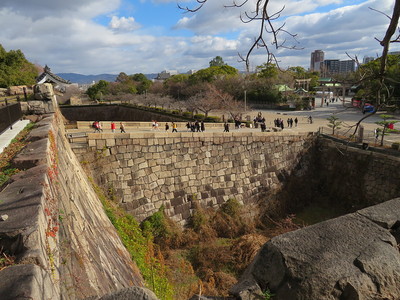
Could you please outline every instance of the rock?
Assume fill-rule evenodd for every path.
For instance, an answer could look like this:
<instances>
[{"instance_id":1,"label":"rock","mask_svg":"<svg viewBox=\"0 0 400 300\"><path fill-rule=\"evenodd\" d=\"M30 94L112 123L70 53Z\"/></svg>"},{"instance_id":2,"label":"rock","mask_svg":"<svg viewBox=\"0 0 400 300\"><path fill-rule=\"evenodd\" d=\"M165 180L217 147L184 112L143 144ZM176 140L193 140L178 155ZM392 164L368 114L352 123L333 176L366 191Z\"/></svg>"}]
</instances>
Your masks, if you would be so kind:
<instances>
[{"instance_id":1,"label":"rock","mask_svg":"<svg viewBox=\"0 0 400 300\"><path fill-rule=\"evenodd\" d=\"M237 285L231 289L231 293L241 299L256 299L262 294L257 286L263 291L268 290L275 295L274 300L288 299L400 299L400 255L396 239L397 229L400 219L400 199L400 197L393 200L343 216L276 237L272 239L264 245Z\"/></svg>"},{"instance_id":2,"label":"rock","mask_svg":"<svg viewBox=\"0 0 400 300\"><path fill-rule=\"evenodd\" d=\"M0 216L0 221L6 221L8 219L8 215L6 214L4 214Z\"/></svg>"},{"instance_id":3,"label":"rock","mask_svg":"<svg viewBox=\"0 0 400 300\"><path fill-rule=\"evenodd\" d=\"M117 292L110 293L99 298L97 297L94 299L103 300L129 300L133 299L138 300L158 300L158 299L154 293L150 290L149 289L135 286L134 286L127 288L116 291ZM86 300L90 300L95 298L89 298Z\"/></svg>"}]
</instances>

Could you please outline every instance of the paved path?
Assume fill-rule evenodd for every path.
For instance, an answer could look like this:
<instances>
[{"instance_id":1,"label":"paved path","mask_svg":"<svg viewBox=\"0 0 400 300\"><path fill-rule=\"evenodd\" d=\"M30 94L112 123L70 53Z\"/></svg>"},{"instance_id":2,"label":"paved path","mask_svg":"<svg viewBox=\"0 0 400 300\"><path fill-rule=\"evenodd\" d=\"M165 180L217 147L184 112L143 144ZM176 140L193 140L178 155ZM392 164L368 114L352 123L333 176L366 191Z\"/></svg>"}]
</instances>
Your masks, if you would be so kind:
<instances>
[{"instance_id":1,"label":"paved path","mask_svg":"<svg viewBox=\"0 0 400 300\"><path fill-rule=\"evenodd\" d=\"M0 152L1 154L4 150L10 143L18 134L20 131L24 129L26 125L31 121L28 120L20 120L18 121L12 125L12 129L9 128L2 133L1 132L0 139Z\"/></svg>"}]
</instances>

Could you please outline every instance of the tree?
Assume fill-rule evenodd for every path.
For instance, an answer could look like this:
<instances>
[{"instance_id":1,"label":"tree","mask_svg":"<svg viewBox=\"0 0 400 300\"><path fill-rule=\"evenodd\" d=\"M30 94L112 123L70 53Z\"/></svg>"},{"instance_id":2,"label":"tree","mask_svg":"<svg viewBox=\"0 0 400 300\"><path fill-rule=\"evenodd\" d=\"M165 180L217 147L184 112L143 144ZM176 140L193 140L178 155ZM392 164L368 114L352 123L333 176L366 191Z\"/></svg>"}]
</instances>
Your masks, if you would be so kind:
<instances>
[{"instance_id":1,"label":"tree","mask_svg":"<svg viewBox=\"0 0 400 300\"><path fill-rule=\"evenodd\" d=\"M104 80L100 80L99 82L93 85L87 89L86 93L89 97L89 98L93 100L100 99L101 101L102 95L107 94L107 88L109 84L110 83Z\"/></svg>"},{"instance_id":2,"label":"tree","mask_svg":"<svg viewBox=\"0 0 400 300\"><path fill-rule=\"evenodd\" d=\"M15 85L32 85L36 83L36 78L38 75L37 69L34 64L30 63L25 57L21 50L10 50L8 53L0 44L0 87L5 88Z\"/></svg>"},{"instance_id":3,"label":"tree","mask_svg":"<svg viewBox=\"0 0 400 300\"><path fill-rule=\"evenodd\" d=\"M276 65L277 64L275 64L268 62L256 67L256 70L258 77L272 79L277 77L278 75L278 69Z\"/></svg>"},{"instance_id":4,"label":"tree","mask_svg":"<svg viewBox=\"0 0 400 300\"><path fill-rule=\"evenodd\" d=\"M264 48L267 53L267 62L277 62L274 54L270 48L269 42L265 39L265 35L272 35L272 45L275 49L284 48L297 49L297 45L296 34L293 34L284 29L284 24L277 27L273 21L279 18L281 12L283 11L284 7L275 12L270 13L268 6L270 0L255 0L252 8L247 9L243 13L243 9L250 0L232 0L232 4L225 7L227 7L240 9L241 13L240 18L243 23L258 22L260 23L258 34L251 45L246 55L238 54L241 60L246 63L247 70L249 70L250 61L249 63L250 56L255 49ZM208 0L196 0L198 6L194 8L184 7L178 5L178 7L189 12L195 12L201 9L206 4ZM288 41L289 39L293 41L293 45L288 45Z\"/></svg>"},{"instance_id":5,"label":"tree","mask_svg":"<svg viewBox=\"0 0 400 300\"><path fill-rule=\"evenodd\" d=\"M332 135L335 135L335 130L341 128L342 121L339 121L339 118L333 115L332 115L328 118L327 119L329 122L327 126L331 128L332 128Z\"/></svg>"},{"instance_id":6,"label":"tree","mask_svg":"<svg viewBox=\"0 0 400 300\"><path fill-rule=\"evenodd\" d=\"M128 79L129 81L129 77L126 73L123 72L119 73L119 74L116 79L116 82L122 83L127 81Z\"/></svg>"},{"instance_id":7,"label":"tree","mask_svg":"<svg viewBox=\"0 0 400 300\"><path fill-rule=\"evenodd\" d=\"M384 114L379 116L384 120L376 122L374 122L378 125L382 126L384 128L380 131L381 137L380 146L383 146L384 140L384 136L388 134L393 129L390 129L390 125L396 123L400 122L399 121L393 120L393 116L392 115L388 115Z\"/></svg>"},{"instance_id":8,"label":"tree","mask_svg":"<svg viewBox=\"0 0 400 300\"><path fill-rule=\"evenodd\" d=\"M222 65L224 66L214 66L204 69L202 69L193 74L189 76L189 81L193 84L195 84L199 82L212 82L217 79L223 77L235 76L238 74L238 70L236 68L226 65Z\"/></svg>"},{"instance_id":9,"label":"tree","mask_svg":"<svg viewBox=\"0 0 400 300\"><path fill-rule=\"evenodd\" d=\"M218 99L218 98L215 97L214 86L210 84L207 85L208 89L205 93L201 94L198 100L197 109L204 113L205 117L208 117L208 113L212 110L221 108L221 104Z\"/></svg>"},{"instance_id":10,"label":"tree","mask_svg":"<svg viewBox=\"0 0 400 300\"><path fill-rule=\"evenodd\" d=\"M214 85L210 85L209 88L210 88L209 93L209 97L213 97L219 104L220 108L221 109L229 113L231 117L233 120L240 119L241 116L244 109L244 105L243 103L238 101L231 95L222 91L217 89Z\"/></svg>"},{"instance_id":11,"label":"tree","mask_svg":"<svg viewBox=\"0 0 400 300\"><path fill-rule=\"evenodd\" d=\"M140 73L135 73L137 74L131 75L128 77L136 83L136 87L139 94L143 94L147 92L149 89L152 83L144 74Z\"/></svg>"},{"instance_id":12,"label":"tree","mask_svg":"<svg viewBox=\"0 0 400 300\"><path fill-rule=\"evenodd\" d=\"M217 55L214 59L209 62L209 66L211 67L216 66L222 66L226 65L223 60L222 57L218 56Z\"/></svg>"}]
</instances>

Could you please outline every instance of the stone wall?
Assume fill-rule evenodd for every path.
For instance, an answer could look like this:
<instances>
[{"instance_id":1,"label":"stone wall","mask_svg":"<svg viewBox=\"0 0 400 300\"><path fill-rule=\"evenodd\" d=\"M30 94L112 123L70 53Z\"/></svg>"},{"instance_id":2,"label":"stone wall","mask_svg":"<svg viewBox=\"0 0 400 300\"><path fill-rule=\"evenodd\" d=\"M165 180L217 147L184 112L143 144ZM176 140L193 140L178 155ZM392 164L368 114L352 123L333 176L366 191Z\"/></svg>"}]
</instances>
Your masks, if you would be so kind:
<instances>
[{"instance_id":1,"label":"stone wall","mask_svg":"<svg viewBox=\"0 0 400 300\"><path fill-rule=\"evenodd\" d=\"M259 132L201 133L180 132L172 134L158 133L96 134L88 134L89 151L75 148L80 160L91 166L98 182L107 188L115 191L125 209L140 221L155 212L163 205L168 215L178 222L184 223L192 212L194 200L198 200L203 207L216 207L233 197L245 204L251 204L268 193L279 189L303 156L314 143L316 136L311 134L263 133Z\"/></svg>"},{"instance_id":2,"label":"stone wall","mask_svg":"<svg viewBox=\"0 0 400 300\"><path fill-rule=\"evenodd\" d=\"M15 264L0 271L0 296L7 295L7 299L83 299L90 296L98 297L117 290L131 286L143 286L143 281L139 271L121 241L113 226L105 214L100 202L67 141L60 113L48 116L38 123L38 127L30 133L28 139L29 143L10 164L22 171L13 176L9 183L0 193L0 248L7 254L16 258Z\"/></svg>"},{"instance_id":3,"label":"stone wall","mask_svg":"<svg viewBox=\"0 0 400 300\"><path fill-rule=\"evenodd\" d=\"M334 203L341 204L348 208L352 207L359 208L383 202L400 196L400 157L387 154L370 151L374 149L365 150L347 146L325 138L318 138L317 154L312 164L315 171L318 176L310 177L310 183L313 187L318 189L322 195L330 198Z\"/></svg>"}]
</instances>

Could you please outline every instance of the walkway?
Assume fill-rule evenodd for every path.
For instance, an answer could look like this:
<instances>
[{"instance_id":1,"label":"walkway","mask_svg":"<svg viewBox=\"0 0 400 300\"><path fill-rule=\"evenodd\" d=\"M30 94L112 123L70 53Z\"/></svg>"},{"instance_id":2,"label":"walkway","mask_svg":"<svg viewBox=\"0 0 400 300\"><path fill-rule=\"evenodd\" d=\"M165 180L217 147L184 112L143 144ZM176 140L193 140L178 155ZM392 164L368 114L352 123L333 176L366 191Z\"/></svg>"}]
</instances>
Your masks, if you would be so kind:
<instances>
[{"instance_id":1,"label":"walkway","mask_svg":"<svg viewBox=\"0 0 400 300\"><path fill-rule=\"evenodd\" d=\"M24 129L26 125L31 121L28 120L20 120L18 121L12 125L12 129L9 128L2 133L0 135L0 152L1 154L4 150L18 134L18 133Z\"/></svg>"}]
</instances>

